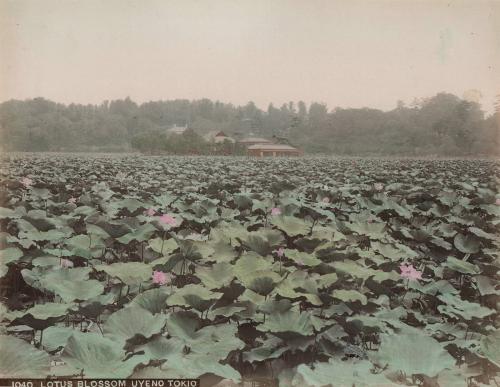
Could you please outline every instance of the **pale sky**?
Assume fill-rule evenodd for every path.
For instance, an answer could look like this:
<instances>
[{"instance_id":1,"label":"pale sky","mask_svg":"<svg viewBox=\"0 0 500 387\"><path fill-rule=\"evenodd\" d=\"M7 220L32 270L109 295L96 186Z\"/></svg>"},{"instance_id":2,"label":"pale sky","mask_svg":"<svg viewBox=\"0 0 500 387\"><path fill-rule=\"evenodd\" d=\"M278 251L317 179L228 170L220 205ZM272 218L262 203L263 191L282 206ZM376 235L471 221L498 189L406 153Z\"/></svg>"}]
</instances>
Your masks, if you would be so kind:
<instances>
[{"instance_id":1,"label":"pale sky","mask_svg":"<svg viewBox=\"0 0 500 387\"><path fill-rule=\"evenodd\" d=\"M361 1L351 0L174 0L0 0L0 101L41 97L64 103L95 103L128 96L139 103L152 100L209 98L239 105L252 101L265 110L270 102L278 106L287 101L324 102L330 107L370 107L388 110L395 108L398 98L410 104L414 97L428 97L445 90L461 97L469 90L480 90L483 109L491 113L495 94L500 94L500 1L382 0Z\"/></svg>"}]
</instances>

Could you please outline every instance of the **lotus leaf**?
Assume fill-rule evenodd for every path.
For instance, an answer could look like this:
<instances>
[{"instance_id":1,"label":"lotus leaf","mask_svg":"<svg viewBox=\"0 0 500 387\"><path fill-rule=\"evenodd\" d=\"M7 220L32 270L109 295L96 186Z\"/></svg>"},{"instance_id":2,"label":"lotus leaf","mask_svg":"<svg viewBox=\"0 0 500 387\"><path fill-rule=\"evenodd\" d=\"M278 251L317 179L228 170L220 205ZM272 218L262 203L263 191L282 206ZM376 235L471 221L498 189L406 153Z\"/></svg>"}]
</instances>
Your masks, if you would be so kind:
<instances>
[{"instance_id":1,"label":"lotus leaf","mask_svg":"<svg viewBox=\"0 0 500 387\"><path fill-rule=\"evenodd\" d=\"M4 378L38 378L42 376L46 376L50 374L50 359L47 353L35 348L23 340L10 336L0 335L0 376Z\"/></svg>"},{"instance_id":2,"label":"lotus leaf","mask_svg":"<svg viewBox=\"0 0 500 387\"><path fill-rule=\"evenodd\" d=\"M51 280L47 280L42 278L41 283L42 286L49 291L59 296L64 302L83 301L93 298L103 293L104 289L104 285L96 280L66 280L60 279L56 282Z\"/></svg>"},{"instance_id":3,"label":"lotus leaf","mask_svg":"<svg viewBox=\"0 0 500 387\"><path fill-rule=\"evenodd\" d=\"M173 338L167 339L161 336L160 337L156 337L145 344L137 347L137 351L143 351L146 358L153 360L165 360L172 356L181 354L184 349L185 345L183 341Z\"/></svg>"},{"instance_id":4,"label":"lotus leaf","mask_svg":"<svg viewBox=\"0 0 500 387\"><path fill-rule=\"evenodd\" d=\"M462 234L457 234L454 239L454 245L460 252L468 254L473 254L479 252L480 248L480 241L475 235L471 234L464 235Z\"/></svg>"},{"instance_id":5,"label":"lotus leaf","mask_svg":"<svg viewBox=\"0 0 500 387\"><path fill-rule=\"evenodd\" d=\"M200 311L206 310L218 299L222 296L223 293L213 292L201 285L190 284L178 290L167 299L167 304L171 306L174 305L192 307Z\"/></svg>"},{"instance_id":6,"label":"lotus leaf","mask_svg":"<svg viewBox=\"0 0 500 387\"><path fill-rule=\"evenodd\" d=\"M496 290L496 282L493 280L485 276L479 275L474 277L479 291L481 295L496 294L500 294L500 290Z\"/></svg>"},{"instance_id":7,"label":"lotus leaf","mask_svg":"<svg viewBox=\"0 0 500 387\"><path fill-rule=\"evenodd\" d=\"M110 315L103 328L103 332L105 336L119 342L124 342L137 336L148 338L155 334L160 333L166 322L166 316L159 314L154 315L142 308L135 306L130 306L117 311Z\"/></svg>"},{"instance_id":8,"label":"lotus leaf","mask_svg":"<svg viewBox=\"0 0 500 387\"><path fill-rule=\"evenodd\" d=\"M438 310L442 313L452 317L457 317L462 318L466 320L470 320L474 318L483 318L492 314L496 312L495 311L475 303L463 300L459 297L447 293L437 297L446 304L438 306Z\"/></svg>"},{"instance_id":9,"label":"lotus leaf","mask_svg":"<svg viewBox=\"0 0 500 387\"><path fill-rule=\"evenodd\" d=\"M258 330L265 332L270 332L282 337L287 334L291 334L293 336L309 336L314 333L313 326L311 322L311 316L307 313L300 313L293 310L289 310L279 313L273 313L268 316L267 317L265 322L257 327Z\"/></svg>"},{"instance_id":10,"label":"lotus leaf","mask_svg":"<svg viewBox=\"0 0 500 387\"><path fill-rule=\"evenodd\" d=\"M109 276L119 278L124 284L129 285L135 285L150 279L153 271L151 266L143 263L135 262L127 262L123 263L115 263L108 265L97 265L93 268L98 271L102 271L106 272Z\"/></svg>"},{"instance_id":11,"label":"lotus leaf","mask_svg":"<svg viewBox=\"0 0 500 387\"><path fill-rule=\"evenodd\" d=\"M161 238L156 238L149 240L148 244L151 249L157 253L162 254L167 254L171 253L176 249L178 248L177 242L173 238L165 240Z\"/></svg>"},{"instance_id":12,"label":"lotus leaf","mask_svg":"<svg viewBox=\"0 0 500 387\"><path fill-rule=\"evenodd\" d=\"M309 222L305 222L304 220L291 216L280 216L272 219L271 223L290 237L295 237L301 235L307 235L311 230L312 226Z\"/></svg>"},{"instance_id":13,"label":"lotus leaf","mask_svg":"<svg viewBox=\"0 0 500 387\"><path fill-rule=\"evenodd\" d=\"M479 274L480 272L480 268L476 265L469 263L469 262L452 257L448 257L447 261L446 261L445 265L451 269L464 274Z\"/></svg>"},{"instance_id":14,"label":"lotus leaf","mask_svg":"<svg viewBox=\"0 0 500 387\"><path fill-rule=\"evenodd\" d=\"M272 263L273 262L269 259L262 257L255 253L250 252L241 256L235 263L234 272L239 279L245 278L253 272L258 270L261 271L271 269Z\"/></svg>"},{"instance_id":15,"label":"lotus leaf","mask_svg":"<svg viewBox=\"0 0 500 387\"><path fill-rule=\"evenodd\" d=\"M55 351L65 346L69 337L78 331L72 328L68 327L51 326L44 330L43 337L43 347L49 351Z\"/></svg>"},{"instance_id":16,"label":"lotus leaf","mask_svg":"<svg viewBox=\"0 0 500 387\"><path fill-rule=\"evenodd\" d=\"M76 333L68 338L67 343L61 355L62 360L74 368L82 370L86 378L128 378L133 372L135 367L142 362L147 361L143 357L133 356L125 361L125 354L120 343L101 336L100 334L88 333Z\"/></svg>"},{"instance_id":17,"label":"lotus leaf","mask_svg":"<svg viewBox=\"0 0 500 387\"><path fill-rule=\"evenodd\" d=\"M131 306L138 306L148 311L153 314L161 313L166 307L166 301L171 293L167 288L163 287L148 290L141 293L132 300Z\"/></svg>"},{"instance_id":18,"label":"lotus leaf","mask_svg":"<svg viewBox=\"0 0 500 387\"><path fill-rule=\"evenodd\" d=\"M319 265L322 261L315 257L314 255L290 249L285 249L284 252L286 258L292 259L297 265L302 266L306 266L313 267Z\"/></svg>"},{"instance_id":19,"label":"lotus leaf","mask_svg":"<svg viewBox=\"0 0 500 387\"><path fill-rule=\"evenodd\" d=\"M486 336L481 339L481 352L493 363L498 367L500 367L500 331L498 329Z\"/></svg>"},{"instance_id":20,"label":"lotus leaf","mask_svg":"<svg viewBox=\"0 0 500 387\"><path fill-rule=\"evenodd\" d=\"M357 222L353 223L345 224L351 231L356 233L360 235L364 235L374 240L378 240L382 239L385 235L384 234L384 230L386 227L386 223L379 223L371 222L373 223L363 222Z\"/></svg>"},{"instance_id":21,"label":"lotus leaf","mask_svg":"<svg viewBox=\"0 0 500 387\"><path fill-rule=\"evenodd\" d=\"M199 268L196 273L204 285L210 290L223 288L231 283L234 277L234 266L228 263L224 262L214 264L211 268Z\"/></svg>"},{"instance_id":22,"label":"lotus leaf","mask_svg":"<svg viewBox=\"0 0 500 387\"><path fill-rule=\"evenodd\" d=\"M16 261L23 256L23 253L21 249L15 247L11 247L3 250L0 250L0 256L2 264L5 264Z\"/></svg>"},{"instance_id":23,"label":"lotus leaf","mask_svg":"<svg viewBox=\"0 0 500 387\"><path fill-rule=\"evenodd\" d=\"M408 375L422 374L433 377L445 369L453 368L455 364L455 360L443 347L440 343L432 338L421 333L406 333L395 335L382 335L380 349L373 356L373 360L384 368L387 364L390 370L401 371Z\"/></svg>"},{"instance_id":24,"label":"lotus leaf","mask_svg":"<svg viewBox=\"0 0 500 387\"><path fill-rule=\"evenodd\" d=\"M116 239L121 243L127 244L133 241L143 242L149 240L152 235L157 231L155 227L148 223L145 224L134 229L130 232Z\"/></svg>"},{"instance_id":25,"label":"lotus leaf","mask_svg":"<svg viewBox=\"0 0 500 387\"><path fill-rule=\"evenodd\" d=\"M354 386L358 387L369 387L377 385L384 386L389 386L393 385L383 374L372 372L373 366L368 360L353 362L342 361L334 359L330 359L328 363L322 362L315 362L312 368L304 364L299 365L297 369L297 373L293 380L293 386L323 386L350 387Z\"/></svg>"},{"instance_id":26,"label":"lotus leaf","mask_svg":"<svg viewBox=\"0 0 500 387\"><path fill-rule=\"evenodd\" d=\"M274 290L275 286L282 278L276 273L271 271L261 270L260 270L249 273L245 277L241 278L241 282L249 289L261 295L266 296Z\"/></svg>"},{"instance_id":27,"label":"lotus leaf","mask_svg":"<svg viewBox=\"0 0 500 387\"><path fill-rule=\"evenodd\" d=\"M345 302L353 302L358 301L362 303L360 304L366 305L367 303L367 297L363 294L355 290L351 290L337 289L339 290L334 290L332 294L333 297Z\"/></svg>"}]
</instances>

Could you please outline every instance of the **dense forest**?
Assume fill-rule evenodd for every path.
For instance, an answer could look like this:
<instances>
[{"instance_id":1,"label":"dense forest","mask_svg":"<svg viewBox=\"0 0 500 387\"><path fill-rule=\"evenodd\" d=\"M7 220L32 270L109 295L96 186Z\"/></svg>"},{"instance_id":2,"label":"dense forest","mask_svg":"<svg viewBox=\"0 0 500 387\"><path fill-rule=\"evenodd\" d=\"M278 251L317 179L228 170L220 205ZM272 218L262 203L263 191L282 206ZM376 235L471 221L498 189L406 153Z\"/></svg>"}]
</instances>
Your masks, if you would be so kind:
<instances>
[{"instance_id":1,"label":"dense forest","mask_svg":"<svg viewBox=\"0 0 500 387\"><path fill-rule=\"evenodd\" d=\"M100 105L62 104L39 98L24 101L12 100L0 104L0 133L3 151L146 151L164 151L168 153L205 153L207 145L202 136L209 131L220 130L231 136L246 136L251 134L265 137L278 136L288 138L291 143L312 154L359 155L457 156L496 155L499 149L499 112L486 118L477 103L469 102L447 93L441 93L431 98L415 101L409 107L400 101L392 111L364 108L352 109L336 108L331 110L323 103L312 103L309 107L303 102L290 102L279 107L270 104L266 111L259 109L253 102L240 106L204 99L191 101L187 100L153 101L138 105L129 98L104 102ZM167 129L173 125L186 126L190 128L185 134L167 136Z\"/></svg>"}]
</instances>

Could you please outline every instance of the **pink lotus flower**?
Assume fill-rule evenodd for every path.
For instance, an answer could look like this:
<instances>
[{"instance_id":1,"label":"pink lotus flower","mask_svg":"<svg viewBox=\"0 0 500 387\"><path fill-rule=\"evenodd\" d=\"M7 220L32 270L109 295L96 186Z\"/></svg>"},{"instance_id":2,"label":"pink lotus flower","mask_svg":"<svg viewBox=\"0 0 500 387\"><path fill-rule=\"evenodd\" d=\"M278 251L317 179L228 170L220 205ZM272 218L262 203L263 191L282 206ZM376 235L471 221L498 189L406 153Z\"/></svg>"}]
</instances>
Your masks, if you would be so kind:
<instances>
[{"instance_id":1,"label":"pink lotus flower","mask_svg":"<svg viewBox=\"0 0 500 387\"><path fill-rule=\"evenodd\" d=\"M155 284L163 285L172 281L172 275L159 271L154 271L152 277L152 282Z\"/></svg>"},{"instance_id":2,"label":"pink lotus flower","mask_svg":"<svg viewBox=\"0 0 500 387\"><path fill-rule=\"evenodd\" d=\"M383 190L383 184L381 183L375 183L374 186L375 190L379 191Z\"/></svg>"},{"instance_id":3,"label":"pink lotus flower","mask_svg":"<svg viewBox=\"0 0 500 387\"><path fill-rule=\"evenodd\" d=\"M281 246L276 252L277 256L281 258L284 256L284 250Z\"/></svg>"},{"instance_id":4,"label":"pink lotus flower","mask_svg":"<svg viewBox=\"0 0 500 387\"><path fill-rule=\"evenodd\" d=\"M174 217L170 216L172 215L164 214L159 219L161 223L169 225L173 227L177 226L177 221Z\"/></svg>"},{"instance_id":5,"label":"pink lotus flower","mask_svg":"<svg viewBox=\"0 0 500 387\"><path fill-rule=\"evenodd\" d=\"M401 275L402 277L414 280L418 279L422 279L422 272L418 271L410 264L402 264L400 265Z\"/></svg>"},{"instance_id":6,"label":"pink lotus flower","mask_svg":"<svg viewBox=\"0 0 500 387\"><path fill-rule=\"evenodd\" d=\"M276 216L281 214L281 209L276 207L275 207L271 209L271 215Z\"/></svg>"},{"instance_id":7,"label":"pink lotus flower","mask_svg":"<svg viewBox=\"0 0 500 387\"><path fill-rule=\"evenodd\" d=\"M497 198L495 202L496 205L500 205L500 198Z\"/></svg>"},{"instance_id":8,"label":"pink lotus flower","mask_svg":"<svg viewBox=\"0 0 500 387\"><path fill-rule=\"evenodd\" d=\"M61 261L60 263L61 267L65 268L69 268L74 266L74 264L71 260L65 259L61 259Z\"/></svg>"},{"instance_id":9,"label":"pink lotus flower","mask_svg":"<svg viewBox=\"0 0 500 387\"><path fill-rule=\"evenodd\" d=\"M24 185L25 188L29 188L33 183L33 180L29 178L25 177L20 181L22 185Z\"/></svg>"},{"instance_id":10,"label":"pink lotus flower","mask_svg":"<svg viewBox=\"0 0 500 387\"><path fill-rule=\"evenodd\" d=\"M323 203L329 203L330 201L331 200L327 197L324 197L322 200Z\"/></svg>"},{"instance_id":11,"label":"pink lotus flower","mask_svg":"<svg viewBox=\"0 0 500 387\"><path fill-rule=\"evenodd\" d=\"M68 203L73 204L75 204L77 200L75 197L70 197L72 198L68 199Z\"/></svg>"},{"instance_id":12,"label":"pink lotus flower","mask_svg":"<svg viewBox=\"0 0 500 387\"><path fill-rule=\"evenodd\" d=\"M156 212L154 208L150 208L146 211L146 215L150 216L154 216L156 213Z\"/></svg>"}]
</instances>

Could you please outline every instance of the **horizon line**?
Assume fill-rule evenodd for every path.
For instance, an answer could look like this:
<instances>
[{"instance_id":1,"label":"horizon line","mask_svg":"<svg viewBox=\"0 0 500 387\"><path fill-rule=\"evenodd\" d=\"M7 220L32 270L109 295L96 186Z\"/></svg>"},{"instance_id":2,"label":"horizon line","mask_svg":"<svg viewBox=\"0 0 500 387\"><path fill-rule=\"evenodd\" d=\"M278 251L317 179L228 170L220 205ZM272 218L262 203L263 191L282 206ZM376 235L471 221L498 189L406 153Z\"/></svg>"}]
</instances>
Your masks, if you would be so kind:
<instances>
[{"instance_id":1,"label":"horizon line","mask_svg":"<svg viewBox=\"0 0 500 387\"><path fill-rule=\"evenodd\" d=\"M235 107L243 107L252 103L259 109L266 112L270 105L272 105L279 110L283 105L287 105L292 101L296 107L299 102L303 102L308 108L313 104L325 105L329 113L337 109L348 110L360 110L365 109L376 110L384 112L392 111L398 108L397 103L401 100L406 108L410 108L410 104L418 103L434 97L440 94L447 94L452 95L461 100L478 104L481 110L486 116L490 116L499 112L497 111L488 112L481 102L474 101L470 101L451 92L445 91L441 91L431 96L425 97L414 97L412 102L408 102L401 99L395 99L395 106L391 109L384 109L367 106L353 107L352 106L346 107L338 105L331 108L326 102L319 100L312 100L308 102L299 99L295 101L291 100L280 103L269 102L265 108L261 107L255 102L250 100L243 104L238 104L231 102L226 102L219 99L212 99L208 97L192 98L173 98L142 101L135 100L129 95L120 98L110 99L102 99L99 103L86 102L61 102L43 96L29 97L21 99L12 97L6 100L0 101L0 105L12 101L17 101L24 102L32 100L41 99L61 105L68 106L72 105L93 106L99 106L106 102L129 100L140 106L149 103L180 101L196 102L197 101L208 100L214 103L218 102L227 105L231 105ZM416 106L412 108L418 108Z\"/></svg>"}]
</instances>

